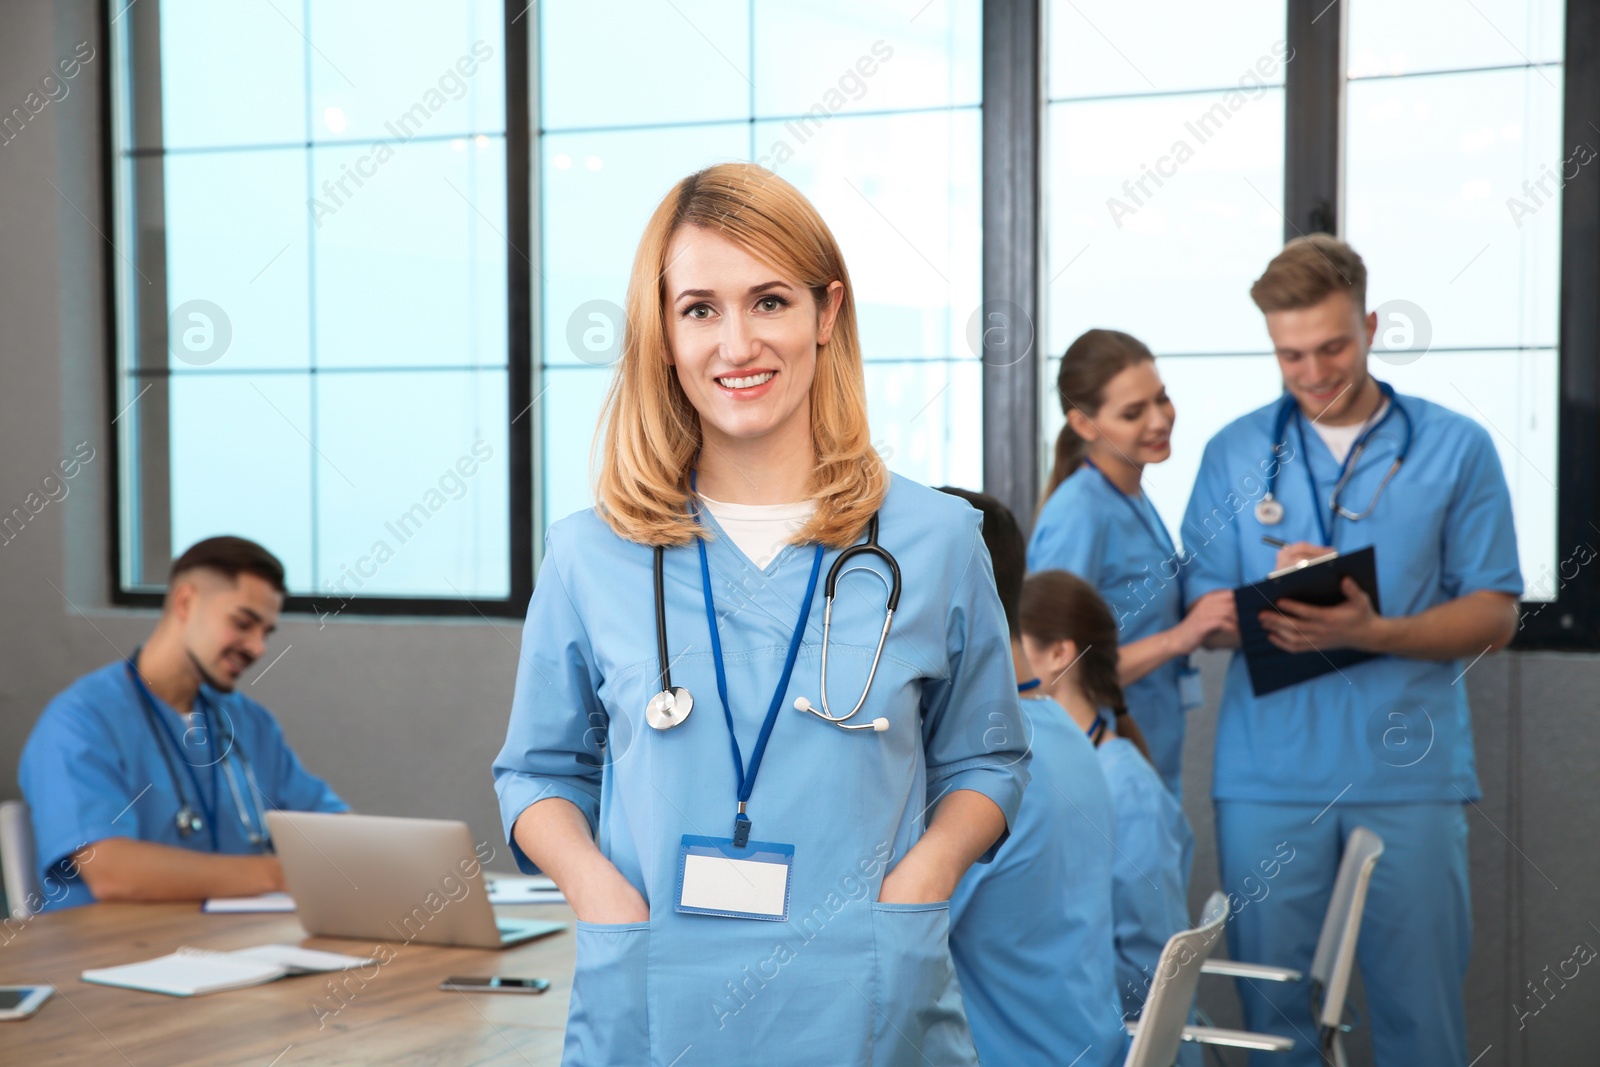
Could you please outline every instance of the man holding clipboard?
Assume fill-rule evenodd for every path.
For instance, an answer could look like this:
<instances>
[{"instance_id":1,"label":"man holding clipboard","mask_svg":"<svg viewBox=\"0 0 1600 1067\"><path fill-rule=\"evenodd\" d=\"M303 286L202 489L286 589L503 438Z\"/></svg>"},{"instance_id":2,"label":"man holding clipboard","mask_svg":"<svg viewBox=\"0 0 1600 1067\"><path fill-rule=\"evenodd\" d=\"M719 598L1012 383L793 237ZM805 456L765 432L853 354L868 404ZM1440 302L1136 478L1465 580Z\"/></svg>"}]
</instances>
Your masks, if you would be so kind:
<instances>
[{"instance_id":1,"label":"man holding clipboard","mask_svg":"<svg viewBox=\"0 0 1600 1067\"><path fill-rule=\"evenodd\" d=\"M1344 557L1371 548L1382 615L1352 576L1340 579L1344 600L1324 607L1282 598L1239 627L1248 633L1256 622L1276 650L1331 662L1258 697L1243 653L1232 658L1219 711L1213 786L1223 886L1236 888L1288 841L1297 859L1281 867L1272 894L1229 923L1229 950L1235 958L1308 970L1345 841L1356 826L1369 826L1388 846L1372 879L1358 952L1379 1064L1467 1064L1462 988L1471 941L1465 802L1479 798L1463 672L1477 656L1507 646L1515 632L1521 583L1509 495L1493 442L1475 421L1419 398L1399 394L1367 373L1377 315L1365 311L1366 270L1353 248L1320 233L1290 242L1250 290L1266 321L1285 386L1283 398L1228 425L1208 443L1184 522L1189 599L1260 582L1271 572L1338 551ZM1271 1063L1320 1063L1306 988L1300 984L1243 982L1240 989L1248 1028L1292 1036L1296 1051Z\"/></svg>"}]
</instances>

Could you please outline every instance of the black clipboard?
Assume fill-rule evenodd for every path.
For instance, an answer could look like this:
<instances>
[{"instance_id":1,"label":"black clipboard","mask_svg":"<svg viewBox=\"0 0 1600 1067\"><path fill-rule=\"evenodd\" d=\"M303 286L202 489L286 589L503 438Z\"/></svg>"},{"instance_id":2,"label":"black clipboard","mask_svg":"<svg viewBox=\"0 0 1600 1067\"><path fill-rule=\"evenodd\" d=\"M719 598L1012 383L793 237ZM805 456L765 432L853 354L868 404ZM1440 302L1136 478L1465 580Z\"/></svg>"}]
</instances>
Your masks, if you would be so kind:
<instances>
[{"instance_id":1,"label":"black clipboard","mask_svg":"<svg viewBox=\"0 0 1600 1067\"><path fill-rule=\"evenodd\" d=\"M1375 653L1351 649L1289 653L1272 644L1259 622L1258 613L1272 608L1277 600L1290 599L1318 606L1332 606L1346 599L1341 588L1343 577L1352 577L1372 601L1373 609L1381 614L1376 576L1375 549L1370 546L1345 554L1332 554L1321 559L1276 572L1266 580L1234 590L1241 643L1254 693L1257 698L1376 657Z\"/></svg>"}]
</instances>

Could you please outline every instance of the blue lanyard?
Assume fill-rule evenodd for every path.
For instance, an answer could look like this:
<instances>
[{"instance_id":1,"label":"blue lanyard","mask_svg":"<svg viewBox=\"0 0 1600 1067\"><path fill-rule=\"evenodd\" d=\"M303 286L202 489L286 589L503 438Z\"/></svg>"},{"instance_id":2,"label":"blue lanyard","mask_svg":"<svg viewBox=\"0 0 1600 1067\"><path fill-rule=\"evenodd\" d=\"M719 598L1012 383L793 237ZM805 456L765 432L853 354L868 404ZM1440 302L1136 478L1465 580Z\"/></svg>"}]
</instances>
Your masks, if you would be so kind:
<instances>
[{"instance_id":1,"label":"blue lanyard","mask_svg":"<svg viewBox=\"0 0 1600 1067\"><path fill-rule=\"evenodd\" d=\"M1085 731L1086 735L1094 746L1098 747L1105 732L1107 724L1103 716L1097 715L1095 722Z\"/></svg>"},{"instance_id":2,"label":"blue lanyard","mask_svg":"<svg viewBox=\"0 0 1600 1067\"><path fill-rule=\"evenodd\" d=\"M734 829L734 847L745 848L748 842L751 826L746 810L768 742L788 687L813 600L824 552L821 543L816 547L805 596L788 650L785 664L757 739L748 772L745 767L728 698L726 675L717 622L707 554L704 538L697 538L705 605L713 651L718 693L723 707L738 784L738 808Z\"/></svg>"},{"instance_id":3,"label":"blue lanyard","mask_svg":"<svg viewBox=\"0 0 1600 1067\"><path fill-rule=\"evenodd\" d=\"M1290 412L1295 421L1301 444L1301 454L1307 458L1303 465L1321 540L1320 544L1331 548L1335 547L1332 539L1331 524L1336 523L1338 516L1336 500L1329 499L1328 508L1331 517L1324 521L1323 505L1309 459L1304 418L1297 403L1288 397L1287 402L1292 405ZM1380 393L1389 403L1382 417L1360 434L1347 453L1340 467L1335 486L1342 485L1352 465L1362 453L1369 439L1401 408L1391 385L1378 382ZM1402 449L1402 459L1406 449Z\"/></svg>"},{"instance_id":4,"label":"blue lanyard","mask_svg":"<svg viewBox=\"0 0 1600 1067\"><path fill-rule=\"evenodd\" d=\"M162 737L171 740L195 790L197 803L204 817L213 852L220 851L217 826L216 807L219 803L217 768L218 759L210 762L213 803L208 804L193 765L185 758L181 739L173 736L171 726L166 723L153 695L146 686L135 665L133 656L127 662L128 670L146 706L159 726L160 733L155 740L158 746L163 745ZM212 747L209 715L201 691L196 690L195 703L202 719L208 753ZM178 800L185 807L187 803L180 790ZM180 785L174 776L173 784L176 790Z\"/></svg>"},{"instance_id":5,"label":"blue lanyard","mask_svg":"<svg viewBox=\"0 0 1600 1067\"><path fill-rule=\"evenodd\" d=\"M1125 502L1141 525L1160 549L1165 550L1180 568L1184 560L1153 506L1141 492L1138 500L1125 493L1090 459L1084 462L1096 471L1116 496ZM1179 618L1187 614L1187 603L1181 581L1179 587Z\"/></svg>"},{"instance_id":6,"label":"blue lanyard","mask_svg":"<svg viewBox=\"0 0 1600 1067\"><path fill-rule=\"evenodd\" d=\"M1020 694L1039 688L1042 684L1042 679L1035 678L1031 680L1017 685L1017 691Z\"/></svg>"},{"instance_id":7,"label":"blue lanyard","mask_svg":"<svg viewBox=\"0 0 1600 1067\"><path fill-rule=\"evenodd\" d=\"M1159 547L1170 553L1176 562L1182 562L1175 544L1153 507L1141 492L1138 500L1122 491L1092 460L1085 460L1086 464L1094 469L1119 498L1123 500L1132 511L1138 521ZM1142 500L1144 507L1139 507Z\"/></svg>"}]
</instances>

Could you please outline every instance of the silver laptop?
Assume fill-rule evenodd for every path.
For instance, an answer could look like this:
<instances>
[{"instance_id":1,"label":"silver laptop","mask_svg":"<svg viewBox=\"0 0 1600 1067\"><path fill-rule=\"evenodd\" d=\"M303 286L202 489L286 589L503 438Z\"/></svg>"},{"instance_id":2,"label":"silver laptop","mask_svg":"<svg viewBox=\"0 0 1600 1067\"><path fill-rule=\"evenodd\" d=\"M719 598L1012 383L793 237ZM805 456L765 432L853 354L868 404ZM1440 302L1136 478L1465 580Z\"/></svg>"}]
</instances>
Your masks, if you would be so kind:
<instances>
[{"instance_id":1,"label":"silver laptop","mask_svg":"<svg viewBox=\"0 0 1600 1067\"><path fill-rule=\"evenodd\" d=\"M311 935L490 948L501 948L565 929L566 923L497 917L491 907L468 827L464 822L360 815L271 811L265 816L301 926Z\"/></svg>"}]
</instances>

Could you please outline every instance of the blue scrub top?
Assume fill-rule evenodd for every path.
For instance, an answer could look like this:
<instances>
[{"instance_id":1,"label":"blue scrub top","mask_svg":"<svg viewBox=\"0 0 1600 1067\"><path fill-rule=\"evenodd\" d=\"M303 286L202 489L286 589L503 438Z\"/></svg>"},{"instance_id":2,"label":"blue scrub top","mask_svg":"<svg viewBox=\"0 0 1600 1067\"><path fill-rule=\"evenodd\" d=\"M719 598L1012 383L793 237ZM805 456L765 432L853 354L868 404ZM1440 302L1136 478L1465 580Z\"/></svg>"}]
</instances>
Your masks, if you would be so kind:
<instances>
[{"instance_id":1,"label":"blue scrub top","mask_svg":"<svg viewBox=\"0 0 1600 1067\"><path fill-rule=\"evenodd\" d=\"M1126 738L1114 737L1103 742L1096 750L1114 804L1116 856L1113 861L1112 896L1116 958L1116 985L1125 1015L1132 1017L1141 1012L1161 953L1171 935L1190 928L1186 902L1193 852L1193 834L1180 805L1136 746Z\"/></svg>"},{"instance_id":2,"label":"blue scrub top","mask_svg":"<svg viewBox=\"0 0 1600 1067\"><path fill-rule=\"evenodd\" d=\"M1392 617L1413 615L1465 594L1486 590L1518 595L1523 591L1509 493L1493 442L1477 422L1428 401L1404 395L1394 398L1413 419L1414 438L1407 458L1364 520L1331 519L1327 505L1341 468L1314 429L1301 438L1292 419L1275 495L1285 508L1282 523L1264 527L1253 514L1271 470L1275 403L1242 417L1218 432L1206 448L1183 528L1192 596L1262 580L1275 566L1276 549L1260 541L1263 533L1289 541L1321 541L1314 508L1323 507L1335 548L1347 552L1374 545L1381 612ZM1235 651L1227 673L1216 737L1213 794L1219 800L1326 803L1458 802L1479 797L1465 685L1455 684L1467 663L1382 657L1258 698L1251 689L1243 654ZM1396 411L1375 432L1340 498L1344 508L1364 511L1401 448L1406 423ZM1306 477L1307 463L1318 488L1314 498Z\"/></svg>"},{"instance_id":3,"label":"blue scrub top","mask_svg":"<svg viewBox=\"0 0 1600 1067\"><path fill-rule=\"evenodd\" d=\"M950 942L975 1043L983 1063L1013 1065L1074 1063L1080 1067L1113 1067L1124 1062L1127 1043L1118 996L1113 935L1112 880L1114 819L1112 798L1092 744L1056 701L1043 697L1022 700L1022 708L1030 732L1032 781L1024 794L1012 835L990 864L972 867L952 897Z\"/></svg>"},{"instance_id":4,"label":"blue scrub top","mask_svg":"<svg viewBox=\"0 0 1600 1067\"><path fill-rule=\"evenodd\" d=\"M1086 462L1053 492L1039 514L1026 554L1029 572L1063 568L1094 586L1117 617L1120 643L1126 645L1176 626L1182 620L1184 568L1169 546L1152 531L1165 531L1158 514L1145 496L1129 498ZM1180 795L1185 719L1180 687L1181 659L1172 659L1125 688L1125 702L1143 732L1158 771L1174 795Z\"/></svg>"},{"instance_id":5,"label":"blue scrub top","mask_svg":"<svg viewBox=\"0 0 1600 1067\"><path fill-rule=\"evenodd\" d=\"M951 790L972 789L994 800L1012 826L1029 775L1008 631L974 509L961 500L895 476L880 511L880 544L898 558L904 589L868 701L854 721L888 718L888 731L845 731L791 707L802 694L817 706L824 593L820 579L793 673L749 805L753 840L792 845L788 922L724 918L675 911L683 835L730 837L736 806L735 770L713 665L698 554L692 546L665 551L664 580L672 684L690 690L695 708L681 726L660 732L645 723L645 705L659 688L651 548L619 538L591 509L552 524L526 622L506 742L493 767L507 839L523 871L534 869L511 835L517 816L540 798L563 797L584 813L603 852L650 905L648 923L579 925L564 1063L669 1063L692 1044L696 1063L975 1063L948 946L948 905L879 904L882 877L923 834L931 805ZM787 546L763 569L751 563L708 514L703 516L732 716L747 761L783 667L812 564L813 546ZM841 580L832 615L828 694L836 716L850 710L862 692L882 627L886 588L874 575L851 571ZM851 562L884 571L876 557L856 556ZM838 553L829 549L821 565L824 578Z\"/></svg>"},{"instance_id":6,"label":"blue scrub top","mask_svg":"<svg viewBox=\"0 0 1600 1067\"><path fill-rule=\"evenodd\" d=\"M108 838L123 837L204 852L213 851L211 829L217 830L216 852L237 855L260 853L249 841L211 737L156 697L156 706L171 731L157 738L125 661L118 660L79 679L52 700L33 729L22 753L18 779L31 816L45 911L94 902L94 896L66 860L80 848ZM277 723L264 706L237 692L226 694L203 685L199 700L210 701L213 725L221 716L234 735L234 750L248 760L263 794L263 810L344 812L349 808L323 781L306 771L286 742ZM157 745L165 745L192 808L216 813L205 828L185 839L178 834L174 818L182 804ZM249 788L237 757L231 759L241 792ZM197 803L194 779L201 787Z\"/></svg>"}]
</instances>

